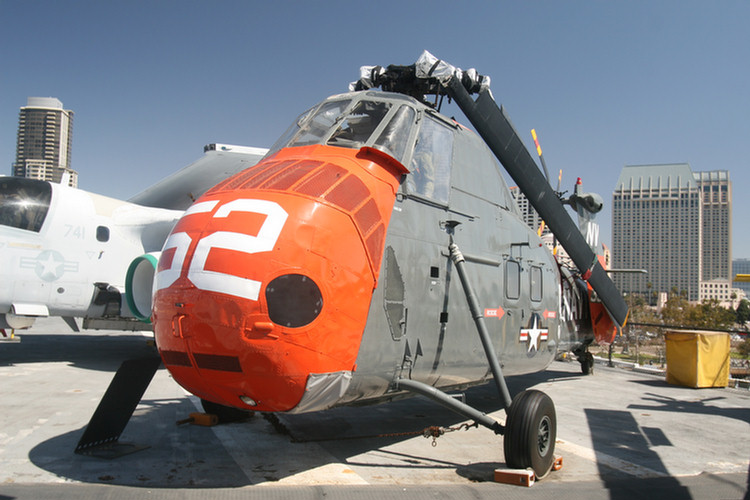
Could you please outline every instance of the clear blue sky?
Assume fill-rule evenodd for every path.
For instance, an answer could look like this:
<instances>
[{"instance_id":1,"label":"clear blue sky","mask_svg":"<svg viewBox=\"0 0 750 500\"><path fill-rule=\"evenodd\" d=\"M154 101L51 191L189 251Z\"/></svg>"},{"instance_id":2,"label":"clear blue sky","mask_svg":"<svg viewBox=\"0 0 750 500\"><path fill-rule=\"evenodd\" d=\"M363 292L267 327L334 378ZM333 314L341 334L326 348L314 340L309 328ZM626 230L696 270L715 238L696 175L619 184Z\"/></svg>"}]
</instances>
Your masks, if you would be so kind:
<instances>
[{"instance_id":1,"label":"clear blue sky","mask_svg":"<svg viewBox=\"0 0 750 500\"><path fill-rule=\"evenodd\" d=\"M600 217L604 242L611 242L611 193L624 164L689 162L694 171L728 169L733 183L734 258L750 257L747 217L750 212L750 174L747 144L750 137L750 3L745 0L699 1L680 0L578 1L363 1L98 1L0 0L0 172L10 174L14 159L18 111L29 96L56 97L75 113L72 167L80 173L80 188L124 199L200 157L204 143L218 142L263 147L270 146L297 114L328 95L345 91L363 64L411 64L424 49L455 65L492 76L493 95L505 108L531 148L530 128L537 128L550 171L562 169L564 186L570 190L577 175L583 178L585 189L600 192L608 206Z\"/></svg>"}]
</instances>

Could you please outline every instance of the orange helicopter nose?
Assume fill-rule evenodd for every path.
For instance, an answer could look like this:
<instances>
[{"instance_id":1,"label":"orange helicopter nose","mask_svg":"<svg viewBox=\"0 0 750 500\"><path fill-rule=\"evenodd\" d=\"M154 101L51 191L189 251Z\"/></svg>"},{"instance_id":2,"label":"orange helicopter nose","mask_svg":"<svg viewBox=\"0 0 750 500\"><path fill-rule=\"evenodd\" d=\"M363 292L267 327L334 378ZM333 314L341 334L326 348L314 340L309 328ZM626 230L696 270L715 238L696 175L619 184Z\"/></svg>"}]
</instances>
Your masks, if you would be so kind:
<instances>
[{"instance_id":1,"label":"orange helicopter nose","mask_svg":"<svg viewBox=\"0 0 750 500\"><path fill-rule=\"evenodd\" d=\"M315 146L285 150L213 188L185 213L166 242L156 271L153 313L155 335L163 361L178 382L199 397L225 405L265 411L312 409L327 405L322 387L336 384L343 389L351 378L382 256L385 234L398 183L397 176L353 150Z\"/></svg>"}]
</instances>

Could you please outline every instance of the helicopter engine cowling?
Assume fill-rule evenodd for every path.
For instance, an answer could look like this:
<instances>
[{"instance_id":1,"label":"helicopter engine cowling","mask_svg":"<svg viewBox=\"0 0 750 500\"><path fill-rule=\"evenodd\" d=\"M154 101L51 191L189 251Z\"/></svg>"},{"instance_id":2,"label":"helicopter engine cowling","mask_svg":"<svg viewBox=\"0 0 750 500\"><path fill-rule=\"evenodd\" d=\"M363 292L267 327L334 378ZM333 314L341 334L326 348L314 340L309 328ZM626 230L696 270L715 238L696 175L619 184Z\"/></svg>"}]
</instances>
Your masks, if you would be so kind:
<instances>
[{"instance_id":1,"label":"helicopter engine cowling","mask_svg":"<svg viewBox=\"0 0 750 500\"><path fill-rule=\"evenodd\" d=\"M4 314L0 314L0 328L5 329L27 329L31 327L34 323L36 318L27 316L19 316L10 312Z\"/></svg>"},{"instance_id":2,"label":"helicopter engine cowling","mask_svg":"<svg viewBox=\"0 0 750 500\"><path fill-rule=\"evenodd\" d=\"M151 323L152 299L154 278L156 273L156 268L161 252L153 252L139 256L133 260L127 270L125 288L125 295L128 306L135 317L144 322Z\"/></svg>"}]
</instances>

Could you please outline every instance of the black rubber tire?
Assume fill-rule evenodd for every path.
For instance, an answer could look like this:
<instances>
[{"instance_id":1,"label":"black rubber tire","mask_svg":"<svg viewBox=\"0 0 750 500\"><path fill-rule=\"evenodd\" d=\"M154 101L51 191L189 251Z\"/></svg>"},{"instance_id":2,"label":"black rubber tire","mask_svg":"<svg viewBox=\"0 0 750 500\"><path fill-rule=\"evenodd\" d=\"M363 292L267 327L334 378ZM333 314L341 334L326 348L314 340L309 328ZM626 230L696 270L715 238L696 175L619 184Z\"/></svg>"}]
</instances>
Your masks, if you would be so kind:
<instances>
[{"instance_id":1,"label":"black rubber tire","mask_svg":"<svg viewBox=\"0 0 750 500\"><path fill-rule=\"evenodd\" d=\"M506 430L504 438L504 450L506 463L509 468L525 469L530 467L534 472L537 478L544 478L549 472L553 464L556 435L556 414L553 402L545 393L535 390L528 390L519 394L514 398L508 411L506 423Z\"/></svg>"},{"instance_id":2,"label":"black rubber tire","mask_svg":"<svg viewBox=\"0 0 750 500\"><path fill-rule=\"evenodd\" d=\"M593 375L595 362L592 354L588 351L583 354L580 361L582 374L587 375Z\"/></svg>"},{"instance_id":3,"label":"black rubber tire","mask_svg":"<svg viewBox=\"0 0 750 500\"><path fill-rule=\"evenodd\" d=\"M201 398L201 403L205 413L216 415L218 418L220 424L244 421L255 415L253 411L244 410L219 404Z\"/></svg>"}]
</instances>

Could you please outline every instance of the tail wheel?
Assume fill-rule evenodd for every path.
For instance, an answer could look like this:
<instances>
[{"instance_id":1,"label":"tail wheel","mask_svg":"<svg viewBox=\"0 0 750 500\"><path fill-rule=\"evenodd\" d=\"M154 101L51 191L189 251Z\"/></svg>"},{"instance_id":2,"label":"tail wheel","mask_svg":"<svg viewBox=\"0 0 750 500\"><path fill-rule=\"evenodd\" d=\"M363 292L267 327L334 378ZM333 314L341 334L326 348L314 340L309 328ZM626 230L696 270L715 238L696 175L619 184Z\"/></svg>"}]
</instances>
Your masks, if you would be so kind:
<instances>
[{"instance_id":1,"label":"tail wheel","mask_svg":"<svg viewBox=\"0 0 750 500\"><path fill-rule=\"evenodd\" d=\"M582 374L587 375L593 374L594 368L594 364L595 364L593 356L589 351L586 351L581 357L580 359Z\"/></svg>"},{"instance_id":2,"label":"tail wheel","mask_svg":"<svg viewBox=\"0 0 750 500\"><path fill-rule=\"evenodd\" d=\"M509 409L506 424L506 431L504 439L504 447L505 459L508 467L524 469L530 467L538 478L542 478L548 474L554 462L554 452L556 436L556 415L553 402L545 393L535 390L526 390L515 397Z\"/></svg>"}]
</instances>

